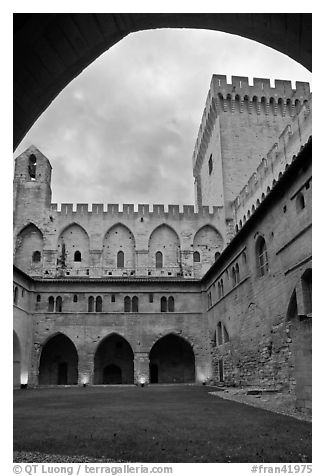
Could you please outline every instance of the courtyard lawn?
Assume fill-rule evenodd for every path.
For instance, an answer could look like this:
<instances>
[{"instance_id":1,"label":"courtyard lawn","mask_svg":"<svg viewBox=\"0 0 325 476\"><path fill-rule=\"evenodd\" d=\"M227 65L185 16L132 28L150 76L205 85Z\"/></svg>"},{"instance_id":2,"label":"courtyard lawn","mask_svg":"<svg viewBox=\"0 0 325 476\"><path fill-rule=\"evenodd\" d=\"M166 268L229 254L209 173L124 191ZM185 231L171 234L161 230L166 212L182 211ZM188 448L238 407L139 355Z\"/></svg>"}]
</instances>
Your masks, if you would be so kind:
<instances>
[{"instance_id":1,"label":"courtyard lawn","mask_svg":"<svg viewBox=\"0 0 325 476\"><path fill-rule=\"evenodd\" d=\"M131 386L46 388L14 391L14 450L33 451L55 454L102 457L133 462L311 462L311 424L288 417L213 396L207 393L216 389L202 386L153 385L145 388Z\"/></svg>"}]
</instances>

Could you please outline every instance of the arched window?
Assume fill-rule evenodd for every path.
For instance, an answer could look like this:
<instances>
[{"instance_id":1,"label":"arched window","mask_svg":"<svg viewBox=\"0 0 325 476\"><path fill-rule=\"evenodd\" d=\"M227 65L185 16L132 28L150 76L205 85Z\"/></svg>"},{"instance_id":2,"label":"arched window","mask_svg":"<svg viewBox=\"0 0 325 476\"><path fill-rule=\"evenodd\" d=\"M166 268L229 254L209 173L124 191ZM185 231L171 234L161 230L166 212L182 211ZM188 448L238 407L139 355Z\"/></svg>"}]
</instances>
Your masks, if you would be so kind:
<instances>
[{"instance_id":1,"label":"arched window","mask_svg":"<svg viewBox=\"0 0 325 476\"><path fill-rule=\"evenodd\" d=\"M124 312L131 312L131 298L128 296L127 295L124 299Z\"/></svg>"},{"instance_id":2,"label":"arched window","mask_svg":"<svg viewBox=\"0 0 325 476\"><path fill-rule=\"evenodd\" d=\"M54 312L54 297L52 296L50 296L48 300L48 311L50 312Z\"/></svg>"},{"instance_id":3,"label":"arched window","mask_svg":"<svg viewBox=\"0 0 325 476\"><path fill-rule=\"evenodd\" d=\"M163 257L162 252L158 251L157 251L155 256L156 262L156 269L161 269L163 266Z\"/></svg>"},{"instance_id":4,"label":"arched window","mask_svg":"<svg viewBox=\"0 0 325 476\"><path fill-rule=\"evenodd\" d=\"M33 263L37 263L41 261L41 255L40 251L34 251L32 257L32 261Z\"/></svg>"},{"instance_id":5,"label":"arched window","mask_svg":"<svg viewBox=\"0 0 325 476\"><path fill-rule=\"evenodd\" d=\"M196 262L200 262L200 253L197 251L196 250L193 254L193 261Z\"/></svg>"},{"instance_id":6,"label":"arched window","mask_svg":"<svg viewBox=\"0 0 325 476\"><path fill-rule=\"evenodd\" d=\"M94 312L94 298L93 296L89 296L88 301L88 312Z\"/></svg>"},{"instance_id":7,"label":"arched window","mask_svg":"<svg viewBox=\"0 0 325 476\"><path fill-rule=\"evenodd\" d=\"M117 257L117 268L124 268L124 252L120 250L119 252L118 250Z\"/></svg>"},{"instance_id":8,"label":"arched window","mask_svg":"<svg viewBox=\"0 0 325 476\"><path fill-rule=\"evenodd\" d=\"M235 270L236 284L238 284L240 280L239 266L237 262L235 266Z\"/></svg>"},{"instance_id":9,"label":"arched window","mask_svg":"<svg viewBox=\"0 0 325 476\"><path fill-rule=\"evenodd\" d=\"M36 156L33 154L32 153L29 157L29 162L28 169L29 175L32 180L35 180L36 178Z\"/></svg>"},{"instance_id":10,"label":"arched window","mask_svg":"<svg viewBox=\"0 0 325 476\"><path fill-rule=\"evenodd\" d=\"M296 207L298 212L305 208L305 201L304 194L301 192L297 194L296 201Z\"/></svg>"},{"instance_id":11,"label":"arched window","mask_svg":"<svg viewBox=\"0 0 325 476\"><path fill-rule=\"evenodd\" d=\"M74 256L74 262L81 262L81 252L79 251L75 251Z\"/></svg>"},{"instance_id":12,"label":"arched window","mask_svg":"<svg viewBox=\"0 0 325 476\"><path fill-rule=\"evenodd\" d=\"M304 314L307 315L312 313L312 271L313 270L310 269L306 270L302 277L301 282L302 286L302 290L304 309Z\"/></svg>"},{"instance_id":13,"label":"arched window","mask_svg":"<svg viewBox=\"0 0 325 476\"><path fill-rule=\"evenodd\" d=\"M102 312L102 298L101 296L97 296L96 298L95 311L98 312Z\"/></svg>"},{"instance_id":14,"label":"arched window","mask_svg":"<svg viewBox=\"0 0 325 476\"><path fill-rule=\"evenodd\" d=\"M215 262L220 256L220 252L216 252L215 255Z\"/></svg>"},{"instance_id":15,"label":"arched window","mask_svg":"<svg viewBox=\"0 0 325 476\"><path fill-rule=\"evenodd\" d=\"M166 297L163 296L161 299L161 312L167 312L167 301Z\"/></svg>"},{"instance_id":16,"label":"arched window","mask_svg":"<svg viewBox=\"0 0 325 476\"><path fill-rule=\"evenodd\" d=\"M208 163L209 175L211 175L213 168L213 164L212 155L211 153Z\"/></svg>"},{"instance_id":17,"label":"arched window","mask_svg":"<svg viewBox=\"0 0 325 476\"><path fill-rule=\"evenodd\" d=\"M218 345L222 345L223 341L222 336L222 326L221 322L218 322L217 327L217 339Z\"/></svg>"},{"instance_id":18,"label":"arched window","mask_svg":"<svg viewBox=\"0 0 325 476\"><path fill-rule=\"evenodd\" d=\"M265 241L263 237L259 237L256 247L257 259L257 264L258 272L260 276L263 276L267 274L269 268L268 261L267 250Z\"/></svg>"},{"instance_id":19,"label":"arched window","mask_svg":"<svg viewBox=\"0 0 325 476\"><path fill-rule=\"evenodd\" d=\"M78 302L78 296L75 294L73 297L73 302Z\"/></svg>"},{"instance_id":20,"label":"arched window","mask_svg":"<svg viewBox=\"0 0 325 476\"><path fill-rule=\"evenodd\" d=\"M220 282L221 288L221 297L225 296L224 295L224 287L223 280L222 278Z\"/></svg>"},{"instance_id":21,"label":"arched window","mask_svg":"<svg viewBox=\"0 0 325 476\"><path fill-rule=\"evenodd\" d=\"M247 262L247 257L245 252L244 251L242 255L242 259L244 266Z\"/></svg>"},{"instance_id":22,"label":"arched window","mask_svg":"<svg viewBox=\"0 0 325 476\"><path fill-rule=\"evenodd\" d=\"M56 307L55 305L56 312L62 312L62 298L61 296L57 296L56 301Z\"/></svg>"},{"instance_id":23,"label":"arched window","mask_svg":"<svg viewBox=\"0 0 325 476\"><path fill-rule=\"evenodd\" d=\"M174 312L174 299L171 295L168 299L168 312Z\"/></svg>"},{"instance_id":24,"label":"arched window","mask_svg":"<svg viewBox=\"0 0 325 476\"><path fill-rule=\"evenodd\" d=\"M42 295L38 294L36 299L36 303L37 301L39 303L41 300L41 296Z\"/></svg>"},{"instance_id":25,"label":"arched window","mask_svg":"<svg viewBox=\"0 0 325 476\"><path fill-rule=\"evenodd\" d=\"M220 300L221 296L221 284L222 283L218 282L218 297Z\"/></svg>"},{"instance_id":26,"label":"arched window","mask_svg":"<svg viewBox=\"0 0 325 476\"><path fill-rule=\"evenodd\" d=\"M133 296L132 299L132 312L138 312L138 298L137 296Z\"/></svg>"},{"instance_id":27,"label":"arched window","mask_svg":"<svg viewBox=\"0 0 325 476\"><path fill-rule=\"evenodd\" d=\"M18 288L19 287L15 286L14 291L14 304L17 304L18 302Z\"/></svg>"}]
</instances>

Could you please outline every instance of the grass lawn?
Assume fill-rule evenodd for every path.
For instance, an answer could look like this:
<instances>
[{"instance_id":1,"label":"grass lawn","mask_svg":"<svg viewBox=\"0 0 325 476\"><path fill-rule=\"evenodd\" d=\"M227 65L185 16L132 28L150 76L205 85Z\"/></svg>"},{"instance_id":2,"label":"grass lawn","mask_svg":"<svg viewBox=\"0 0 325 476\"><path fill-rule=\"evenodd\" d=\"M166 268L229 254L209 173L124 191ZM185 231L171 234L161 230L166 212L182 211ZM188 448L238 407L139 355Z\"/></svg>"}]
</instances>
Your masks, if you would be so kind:
<instances>
[{"instance_id":1,"label":"grass lawn","mask_svg":"<svg viewBox=\"0 0 325 476\"><path fill-rule=\"evenodd\" d=\"M14 450L37 451L47 453L109 458L137 462L311 462L311 424L288 417L209 395L211 388L202 386L167 386L155 385L144 388L123 386L75 388L51 388L20 390L14 391Z\"/></svg>"}]
</instances>

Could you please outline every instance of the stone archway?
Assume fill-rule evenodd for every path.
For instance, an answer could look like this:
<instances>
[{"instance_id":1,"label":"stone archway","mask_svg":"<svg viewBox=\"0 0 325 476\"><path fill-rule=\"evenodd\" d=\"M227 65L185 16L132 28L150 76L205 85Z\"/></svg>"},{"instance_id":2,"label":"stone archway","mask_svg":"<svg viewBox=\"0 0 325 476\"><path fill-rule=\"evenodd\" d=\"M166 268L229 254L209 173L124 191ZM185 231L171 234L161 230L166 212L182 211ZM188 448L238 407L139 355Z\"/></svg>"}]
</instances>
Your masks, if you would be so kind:
<instances>
[{"instance_id":1,"label":"stone archway","mask_svg":"<svg viewBox=\"0 0 325 476\"><path fill-rule=\"evenodd\" d=\"M101 341L96 351L94 359L94 385L107 384L134 384L134 356L132 348L126 339L117 334L111 334Z\"/></svg>"},{"instance_id":2,"label":"stone archway","mask_svg":"<svg viewBox=\"0 0 325 476\"><path fill-rule=\"evenodd\" d=\"M153 346L149 354L150 366L150 383L191 383L195 381L195 356L191 345L183 338L172 334L168 334L157 341Z\"/></svg>"},{"instance_id":3,"label":"stone archway","mask_svg":"<svg viewBox=\"0 0 325 476\"><path fill-rule=\"evenodd\" d=\"M311 70L312 47L311 49L312 15L308 13L195 13L123 13L99 14L91 13L81 14L67 13L51 14L14 14L14 147L16 147L35 121L62 90L68 84L86 67L105 51L130 33L143 30L162 28L186 28L207 29L226 32L252 39L284 53Z\"/></svg>"},{"instance_id":4,"label":"stone archway","mask_svg":"<svg viewBox=\"0 0 325 476\"><path fill-rule=\"evenodd\" d=\"M19 339L15 331L13 331L13 386L15 387L20 386L21 382L21 348L20 344Z\"/></svg>"},{"instance_id":5,"label":"stone archway","mask_svg":"<svg viewBox=\"0 0 325 476\"><path fill-rule=\"evenodd\" d=\"M39 385L76 385L78 382L78 354L74 344L68 337L60 333L49 339L43 347L40 359L39 370Z\"/></svg>"}]
</instances>

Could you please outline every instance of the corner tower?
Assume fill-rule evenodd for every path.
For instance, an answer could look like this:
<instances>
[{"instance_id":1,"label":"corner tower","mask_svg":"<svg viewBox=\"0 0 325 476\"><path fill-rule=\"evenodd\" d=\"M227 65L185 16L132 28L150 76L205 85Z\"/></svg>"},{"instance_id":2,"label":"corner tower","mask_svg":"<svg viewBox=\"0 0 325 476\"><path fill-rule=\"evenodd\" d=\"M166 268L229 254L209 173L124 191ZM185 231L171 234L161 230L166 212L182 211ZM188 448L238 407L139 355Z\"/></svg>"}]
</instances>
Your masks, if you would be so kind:
<instances>
[{"instance_id":1,"label":"corner tower","mask_svg":"<svg viewBox=\"0 0 325 476\"><path fill-rule=\"evenodd\" d=\"M213 75L193 155L193 173L195 180L195 187L196 205L225 206L226 216L230 214L230 204L234 200L262 159L276 142L287 125L291 124L293 119L310 96L310 88L308 83L296 82L296 89L292 88L291 81L275 80L275 88L270 87L270 79L254 78L252 87L248 83L248 77L233 76L230 85L224 75Z\"/></svg>"}]
</instances>

